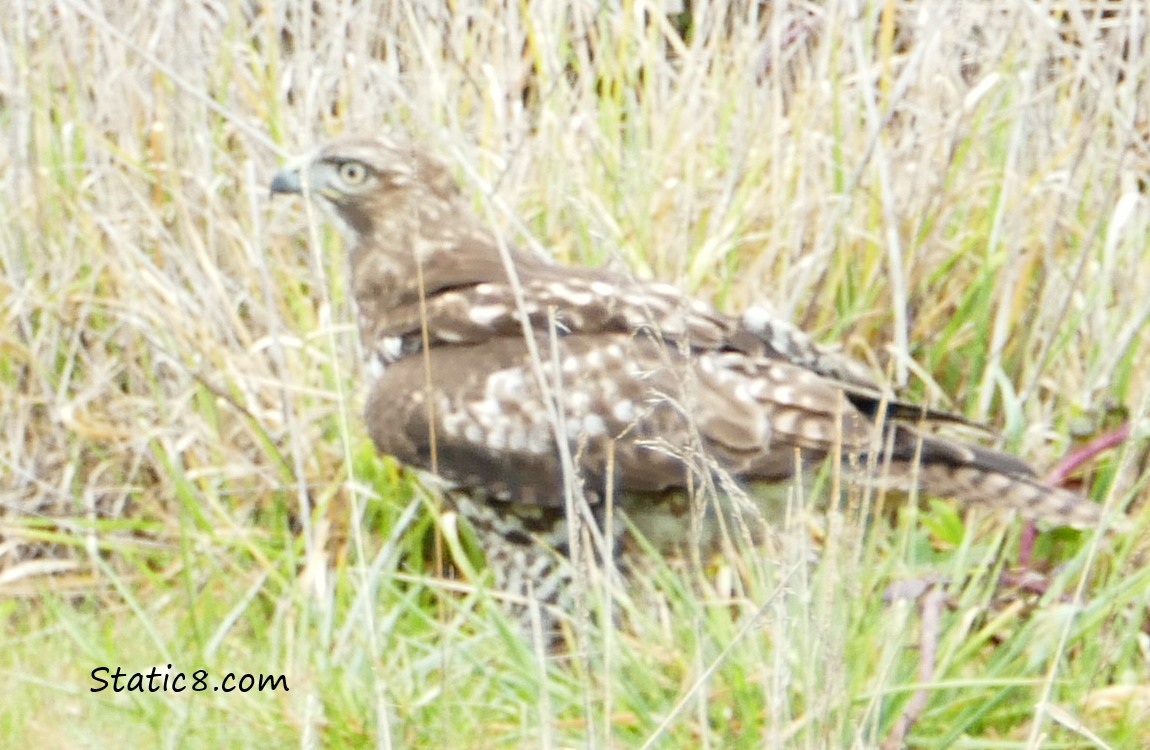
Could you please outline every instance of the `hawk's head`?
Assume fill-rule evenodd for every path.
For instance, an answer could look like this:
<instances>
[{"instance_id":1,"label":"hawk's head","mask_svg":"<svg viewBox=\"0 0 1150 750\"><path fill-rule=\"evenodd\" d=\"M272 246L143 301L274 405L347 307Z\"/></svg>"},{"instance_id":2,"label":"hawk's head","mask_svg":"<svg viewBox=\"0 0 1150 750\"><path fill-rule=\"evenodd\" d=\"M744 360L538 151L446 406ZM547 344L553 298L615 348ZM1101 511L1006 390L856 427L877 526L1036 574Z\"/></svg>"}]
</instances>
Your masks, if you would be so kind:
<instances>
[{"instance_id":1,"label":"hawk's head","mask_svg":"<svg viewBox=\"0 0 1150 750\"><path fill-rule=\"evenodd\" d=\"M277 172L271 184L272 193L306 194L320 199L346 227L361 238L376 230L375 221L381 217L396 216L417 211L419 207L450 206L460 197L459 189L445 165L418 149L383 137L348 136L333 141L300 163Z\"/></svg>"}]
</instances>

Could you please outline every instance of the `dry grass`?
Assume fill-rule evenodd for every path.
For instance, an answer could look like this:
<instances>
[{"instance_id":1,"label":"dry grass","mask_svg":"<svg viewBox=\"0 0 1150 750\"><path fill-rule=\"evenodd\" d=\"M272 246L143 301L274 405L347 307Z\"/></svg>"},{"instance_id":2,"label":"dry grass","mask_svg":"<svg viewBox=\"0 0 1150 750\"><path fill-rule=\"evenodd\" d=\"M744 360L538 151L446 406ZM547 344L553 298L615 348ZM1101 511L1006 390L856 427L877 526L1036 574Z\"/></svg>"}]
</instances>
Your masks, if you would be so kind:
<instances>
[{"instance_id":1,"label":"dry grass","mask_svg":"<svg viewBox=\"0 0 1150 750\"><path fill-rule=\"evenodd\" d=\"M611 262L678 283L731 309L764 302L890 373L908 392L996 425L1011 448L1046 466L1125 408L1136 426L1132 442L1094 467L1093 493L1141 509L1148 387L1139 367L1150 356L1149 23L1139 3L877 3L852 14L849 4L701 4L692 18L637 4L335 2L16 2L0 21L0 611L4 616L0 735L19 745L573 746L874 747L887 737L916 684L916 609L880 599L890 581L928 575L949 581L935 685L910 740L915 747L1063 746L1146 745L1149 576L1137 541L1120 537L1098 546L1074 533L1044 534L1038 550L1059 565L1046 595L1013 595L993 583L1017 543L1016 525L957 518L946 505L861 538L857 524L830 518L828 552L809 570L800 541L776 560L756 561L741 612L763 611L757 626L693 595L667 570L667 611L635 614L638 633L614 635L590 661L540 664L529 647L505 636L479 594L445 601L414 562L430 528L422 494L370 448L358 419L354 340L341 247L291 204L267 201L267 180L280 161L343 129L404 131L440 150L513 238L542 245L569 262ZM90 670L103 664L135 671L172 662L180 669L287 674L291 693L91 694Z\"/></svg>"}]
</instances>

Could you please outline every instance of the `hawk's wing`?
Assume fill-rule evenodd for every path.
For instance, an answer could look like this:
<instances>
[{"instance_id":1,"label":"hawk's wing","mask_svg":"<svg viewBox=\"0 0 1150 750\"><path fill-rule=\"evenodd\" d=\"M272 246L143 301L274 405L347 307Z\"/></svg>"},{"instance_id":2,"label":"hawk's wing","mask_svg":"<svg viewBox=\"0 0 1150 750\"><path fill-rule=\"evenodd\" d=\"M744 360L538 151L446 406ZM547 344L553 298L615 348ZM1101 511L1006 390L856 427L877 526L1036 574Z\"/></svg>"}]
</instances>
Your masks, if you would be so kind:
<instances>
[{"instance_id":1,"label":"hawk's wing","mask_svg":"<svg viewBox=\"0 0 1150 750\"><path fill-rule=\"evenodd\" d=\"M837 441L853 454L863 451L872 437L871 423L842 397L839 390L798 367L736 352L683 353L650 336L613 333L569 336L556 340L557 357L551 359L549 341L539 341L543 377L561 409L562 429L579 466L586 489L601 494L609 480L619 492L646 493L686 487L688 471L722 471L736 477L774 479L789 477L795 470L795 447L803 450L808 458L821 458ZM562 477L554 427L524 339L510 336L470 345L434 348L426 354L430 380L422 357L406 357L390 367L372 390L366 411L369 431L380 449L410 463L430 468L434 426L439 472L452 481L483 486L508 500L546 504L562 503Z\"/></svg>"}]
</instances>

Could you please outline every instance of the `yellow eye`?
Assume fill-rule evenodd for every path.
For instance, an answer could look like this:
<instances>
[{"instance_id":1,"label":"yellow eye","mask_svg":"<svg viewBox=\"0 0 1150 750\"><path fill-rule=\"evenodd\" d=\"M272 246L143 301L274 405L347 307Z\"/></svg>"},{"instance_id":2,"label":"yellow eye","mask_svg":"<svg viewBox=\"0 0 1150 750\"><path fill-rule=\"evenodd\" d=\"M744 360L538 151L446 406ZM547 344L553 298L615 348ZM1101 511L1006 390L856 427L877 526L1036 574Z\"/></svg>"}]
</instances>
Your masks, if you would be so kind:
<instances>
[{"instance_id":1,"label":"yellow eye","mask_svg":"<svg viewBox=\"0 0 1150 750\"><path fill-rule=\"evenodd\" d=\"M352 161L342 163L339 167L339 174L341 179L348 185L354 186L362 183L366 180L368 171L363 163Z\"/></svg>"}]
</instances>

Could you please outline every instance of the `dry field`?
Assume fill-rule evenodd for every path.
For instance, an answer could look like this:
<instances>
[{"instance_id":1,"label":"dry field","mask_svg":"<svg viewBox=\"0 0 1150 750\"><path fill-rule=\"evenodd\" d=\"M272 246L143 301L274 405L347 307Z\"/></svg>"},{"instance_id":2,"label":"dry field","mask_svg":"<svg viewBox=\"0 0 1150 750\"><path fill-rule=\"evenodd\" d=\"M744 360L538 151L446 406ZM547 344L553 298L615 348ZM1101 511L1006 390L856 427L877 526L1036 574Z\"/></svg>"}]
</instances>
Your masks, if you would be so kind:
<instances>
[{"instance_id":1,"label":"dry field","mask_svg":"<svg viewBox=\"0 0 1150 750\"><path fill-rule=\"evenodd\" d=\"M1001 748L1150 746L1150 570L1145 525L1150 291L1150 21L1141 2L701 2L689 13L676 3L362 0L11 0L0 19L0 746L18 747L542 747ZM268 200L268 179L283 161L347 130L407 133L450 160L476 206L509 236L577 264L610 263L678 284L728 310L763 303L884 373L906 394L992 425L1007 446L1046 470L1083 443L1127 424L1131 437L1087 461L1074 478L1088 495L1135 520L1133 532L1105 535L1046 529L1037 537L1033 578L1008 576L1023 534L1020 522L936 501L867 523L848 511L825 513L819 530L784 528L775 554L718 566L701 593L668 566L654 574L663 606L631 613L628 629L595 629L577 659L549 656L516 638L482 591L439 579L422 563L436 524L432 498L398 465L376 456L362 428L356 341L340 238L295 200ZM227 673L285 676L287 689L92 692L96 668L144 673L166 665L220 688Z\"/></svg>"}]
</instances>

